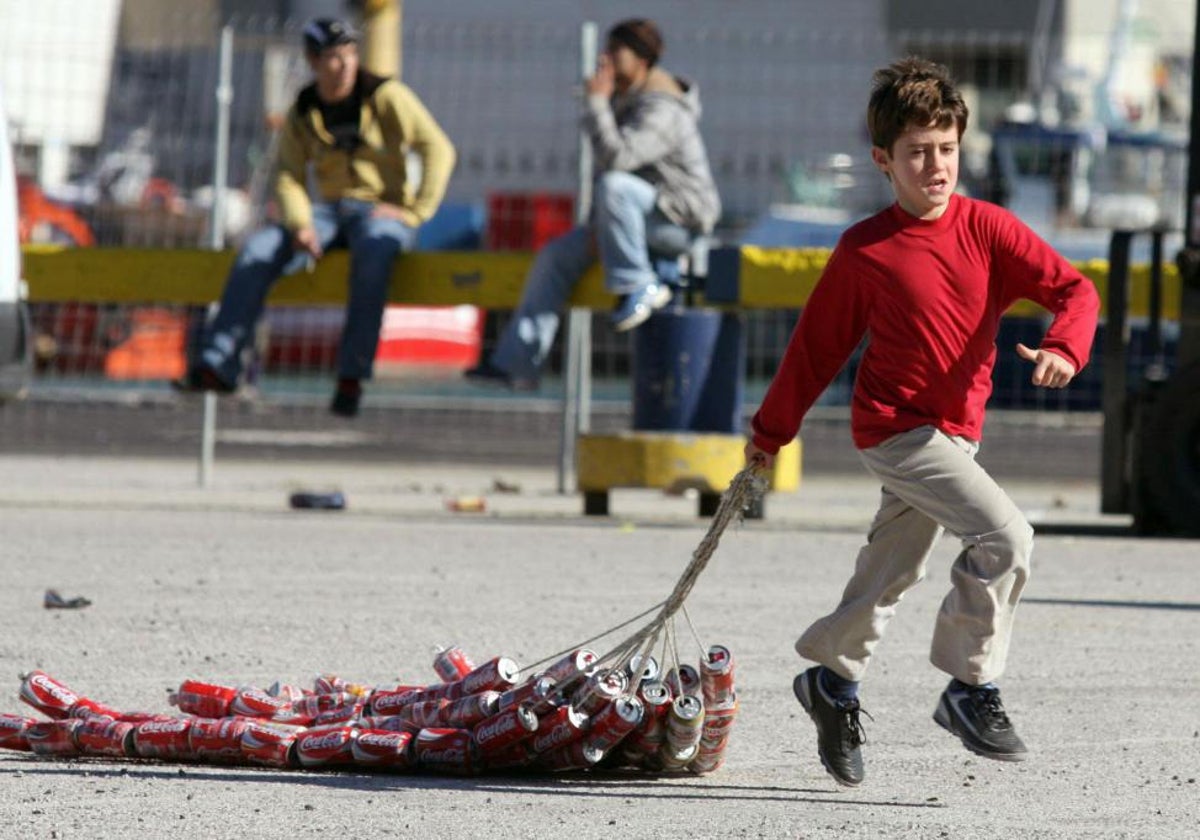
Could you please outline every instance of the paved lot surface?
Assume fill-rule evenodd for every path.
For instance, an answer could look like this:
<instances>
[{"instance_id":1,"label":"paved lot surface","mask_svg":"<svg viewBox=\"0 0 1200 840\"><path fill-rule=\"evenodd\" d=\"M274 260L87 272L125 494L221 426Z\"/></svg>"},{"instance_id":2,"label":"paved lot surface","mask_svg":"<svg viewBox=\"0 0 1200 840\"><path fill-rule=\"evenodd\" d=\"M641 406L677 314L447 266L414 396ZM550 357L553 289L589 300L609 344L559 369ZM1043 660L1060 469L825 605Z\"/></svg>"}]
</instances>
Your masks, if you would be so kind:
<instances>
[{"instance_id":1,"label":"paved lot surface","mask_svg":"<svg viewBox=\"0 0 1200 840\"><path fill-rule=\"evenodd\" d=\"M725 769L710 777L598 776L449 778L298 773L107 761L56 762L0 753L0 837L19 837L544 837L1195 838L1200 797L1200 544L1113 536L1042 535L1004 686L1007 706L1035 754L1021 766L975 759L929 719L945 678L927 663L927 645L955 544L940 545L926 581L906 598L865 684L868 779L857 791L840 790L819 768L811 725L791 697L790 678L800 666L790 645L804 625L837 602L877 490L859 476L809 476L799 495L770 499L768 520L731 529L688 603L704 642L725 642L736 652L742 712ZM527 663L623 620L666 596L703 533L691 499L634 491L616 494L613 519L584 520L576 498L555 496L548 470L223 462L212 490L197 490L192 462L0 457L4 585L0 592L0 675L9 681L0 710L17 712L17 672L41 667L83 692L118 706L167 709L164 690L188 676L240 683L307 680L325 669L370 682L428 679L432 645L454 641L481 658L501 651ZM1012 496L1040 522L1083 523L1099 534L1119 523L1098 516L1092 484L1017 483ZM338 486L347 493L351 507L343 513L298 513L284 506L291 489ZM40 598L48 585L95 601L82 611L45 611ZM489 512L474 516L445 511L447 498L484 495Z\"/></svg>"}]
</instances>

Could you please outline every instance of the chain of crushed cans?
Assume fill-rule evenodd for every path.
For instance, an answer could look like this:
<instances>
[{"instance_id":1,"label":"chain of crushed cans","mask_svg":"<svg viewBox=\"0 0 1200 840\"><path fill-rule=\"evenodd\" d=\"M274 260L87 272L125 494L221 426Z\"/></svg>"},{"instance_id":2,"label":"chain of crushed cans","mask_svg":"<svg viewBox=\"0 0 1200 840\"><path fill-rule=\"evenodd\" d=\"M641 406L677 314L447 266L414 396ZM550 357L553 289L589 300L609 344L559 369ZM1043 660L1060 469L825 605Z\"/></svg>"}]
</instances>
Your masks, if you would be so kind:
<instances>
[{"instance_id":1,"label":"chain of crushed cans","mask_svg":"<svg viewBox=\"0 0 1200 840\"><path fill-rule=\"evenodd\" d=\"M603 767L636 767L654 771L711 772L721 767L738 706L734 685L734 659L727 647L712 646L698 669L685 664L663 673L653 656L636 656L623 668L603 668L595 652L581 647L520 682L517 663L500 655L476 668L459 647L440 649L432 665L442 682L424 686L403 685L370 687L329 675L317 677L311 690L277 683L268 689L222 686L187 679L167 699L180 713L123 712L82 696L40 670L23 676L19 697L51 720L0 713L0 747L50 756L98 756L261 765L284 768L355 768L391 771L427 771L467 775L490 771L564 771Z\"/></svg>"}]
</instances>

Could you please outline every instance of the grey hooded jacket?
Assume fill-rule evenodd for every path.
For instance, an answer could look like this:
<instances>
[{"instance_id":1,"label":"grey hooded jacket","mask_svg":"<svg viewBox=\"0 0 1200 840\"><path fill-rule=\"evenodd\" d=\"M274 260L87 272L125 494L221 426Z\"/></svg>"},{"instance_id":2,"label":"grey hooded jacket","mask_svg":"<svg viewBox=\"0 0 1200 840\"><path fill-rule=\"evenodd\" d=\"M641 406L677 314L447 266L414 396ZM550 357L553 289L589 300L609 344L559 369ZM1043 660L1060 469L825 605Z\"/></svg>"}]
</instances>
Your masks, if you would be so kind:
<instances>
[{"instance_id":1,"label":"grey hooded jacket","mask_svg":"<svg viewBox=\"0 0 1200 840\"><path fill-rule=\"evenodd\" d=\"M695 84L681 77L675 77L655 67L640 90L610 99L594 96L587 98L583 120L584 129L589 134L598 171L625 171L637 175L658 188L657 207L673 222L696 231L711 232L721 212L720 200L712 176L705 147L698 128L701 111L698 89Z\"/></svg>"}]
</instances>

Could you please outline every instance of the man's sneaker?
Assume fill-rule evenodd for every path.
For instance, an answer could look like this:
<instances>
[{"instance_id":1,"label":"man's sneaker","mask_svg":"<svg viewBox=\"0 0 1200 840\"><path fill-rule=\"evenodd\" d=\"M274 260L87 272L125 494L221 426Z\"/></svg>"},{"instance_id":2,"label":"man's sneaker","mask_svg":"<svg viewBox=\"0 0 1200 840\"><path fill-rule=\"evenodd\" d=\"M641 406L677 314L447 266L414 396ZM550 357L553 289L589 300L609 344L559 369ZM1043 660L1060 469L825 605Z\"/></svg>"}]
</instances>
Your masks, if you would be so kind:
<instances>
[{"instance_id":1,"label":"man's sneaker","mask_svg":"<svg viewBox=\"0 0 1200 840\"><path fill-rule=\"evenodd\" d=\"M338 416L349 418L353 418L358 415L362 394L361 380L349 378L342 378L338 380L330 406L331 413Z\"/></svg>"},{"instance_id":2,"label":"man's sneaker","mask_svg":"<svg viewBox=\"0 0 1200 840\"><path fill-rule=\"evenodd\" d=\"M968 750L987 758L1009 761L1021 761L1026 758L1027 749L1017 734L1003 707L998 688L991 686L970 686L954 680L942 694L933 718L939 725L960 738Z\"/></svg>"},{"instance_id":3,"label":"man's sneaker","mask_svg":"<svg viewBox=\"0 0 1200 840\"><path fill-rule=\"evenodd\" d=\"M463 374L465 379L472 384L520 392L530 392L538 390L538 382L535 380L516 378L487 361L483 361L475 367L465 370Z\"/></svg>"},{"instance_id":4,"label":"man's sneaker","mask_svg":"<svg viewBox=\"0 0 1200 840\"><path fill-rule=\"evenodd\" d=\"M793 685L795 695L816 726L818 733L818 753L823 766L838 783L850 787L859 785L865 776L860 746L867 741L859 719L861 710L858 700L835 700L826 692L819 679L820 665L796 675Z\"/></svg>"},{"instance_id":5,"label":"man's sneaker","mask_svg":"<svg viewBox=\"0 0 1200 840\"><path fill-rule=\"evenodd\" d=\"M220 394L232 394L236 389L236 385L232 385L226 382L212 369L202 364L188 369L183 376L171 381L171 386L174 390L185 393L212 392Z\"/></svg>"},{"instance_id":6,"label":"man's sneaker","mask_svg":"<svg viewBox=\"0 0 1200 840\"><path fill-rule=\"evenodd\" d=\"M652 283L624 297L612 313L611 320L614 329L618 332L631 330L643 323L656 311L662 308L671 300L671 290L664 283Z\"/></svg>"}]
</instances>

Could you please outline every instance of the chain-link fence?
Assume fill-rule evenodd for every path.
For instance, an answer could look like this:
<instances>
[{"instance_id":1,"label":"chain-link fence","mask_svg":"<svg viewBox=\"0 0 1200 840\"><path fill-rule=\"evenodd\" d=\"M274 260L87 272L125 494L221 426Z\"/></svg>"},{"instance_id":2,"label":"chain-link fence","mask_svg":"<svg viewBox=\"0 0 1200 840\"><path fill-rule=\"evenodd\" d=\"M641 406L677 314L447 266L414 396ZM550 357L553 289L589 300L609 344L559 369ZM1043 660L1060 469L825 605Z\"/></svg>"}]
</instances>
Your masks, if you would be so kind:
<instances>
[{"instance_id":1,"label":"chain-link fence","mask_svg":"<svg viewBox=\"0 0 1200 840\"><path fill-rule=\"evenodd\" d=\"M783 247L831 246L844 226L889 202L887 183L872 169L862 116L872 69L914 51L946 61L963 81L975 115L964 149L962 184L972 194L1006 203L1071 258L1104 257L1109 229L1123 212L1139 224L1178 225L1187 145L1181 138L1190 57L1166 42L1156 54L1142 41L1107 100L1124 102L1128 129L1102 131L1075 75L1053 73L1072 51L1102 50L1113 32L1070 34L1060 21L1050 37L984 31L916 32L895 25L883 3L728 3L662 1L644 10L660 19L669 43L663 65L698 82L705 108L701 124L726 210L719 239ZM46 0L44 13L22 3L5 5L0 47L30 239L72 245L202 247L209 239L215 141L218 31L227 22L235 31L226 232L233 244L270 214L269 177L279 119L307 76L297 21L260 15L222 16L216 4L163 4L151 15L133 15L116 3L89 4L108 45L75 70L95 77L84 91L63 70L70 29L69 0ZM220 406L218 443L229 450L398 457L553 460L561 389L556 351L540 394L481 394L462 383L461 370L490 349L507 313L389 309L377 372L356 423L333 425L327 411L342 315L335 307L274 308L267 314L244 390ZM455 142L460 158L442 213L421 232L423 248L532 248L571 224L578 173L579 24L593 9L587 3L532 3L470 14L408 0L403 35L404 77ZM33 302L38 372L26 401L2 406L6 450L69 449L186 453L199 438L199 402L170 392L167 381L181 372L202 311L161 305ZM1022 435L1096 428L1101 372L1093 365L1068 392L1037 391L1009 346L1037 341L1044 322L1012 318L1002 329L992 408L1020 410ZM593 428L622 428L629 419L629 338L612 333L602 312L593 317ZM763 392L794 323L796 311L748 311L747 411ZM855 367L853 360L822 400L823 416L840 433ZM78 95L94 106L88 125L54 124ZM1155 359L1171 366L1173 325L1167 324L1167 345L1154 354L1130 353L1134 372ZM1052 109L1042 93L1056 90Z\"/></svg>"}]
</instances>

